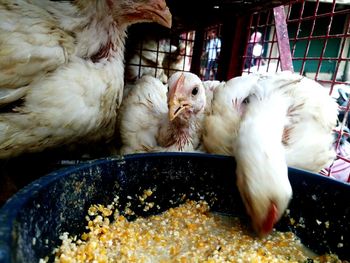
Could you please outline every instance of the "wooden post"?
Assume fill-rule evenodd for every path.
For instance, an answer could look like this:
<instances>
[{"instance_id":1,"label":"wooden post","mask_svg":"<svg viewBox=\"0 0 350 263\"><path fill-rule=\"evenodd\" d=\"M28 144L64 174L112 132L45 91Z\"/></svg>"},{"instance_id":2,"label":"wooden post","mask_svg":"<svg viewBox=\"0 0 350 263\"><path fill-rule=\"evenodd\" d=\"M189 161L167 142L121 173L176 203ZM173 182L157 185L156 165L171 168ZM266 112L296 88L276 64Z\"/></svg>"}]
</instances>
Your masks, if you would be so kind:
<instances>
[{"instance_id":1,"label":"wooden post","mask_svg":"<svg viewBox=\"0 0 350 263\"><path fill-rule=\"evenodd\" d=\"M250 17L248 13L244 15L235 17L233 20L231 17L226 20L223 26L222 56L221 56L219 77L223 80L228 80L234 77L242 75L241 73L243 62L243 57L245 50L246 45L246 41L248 38L248 33L249 19Z\"/></svg>"},{"instance_id":2,"label":"wooden post","mask_svg":"<svg viewBox=\"0 0 350 263\"><path fill-rule=\"evenodd\" d=\"M196 30L195 38L194 42L192 58L191 67L191 72L199 76L200 74L201 59L203 46L204 40L204 28L201 28Z\"/></svg>"},{"instance_id":3,"label":"wooden post","mask_svg":"<svg viewBox=\"0 0 350 263\"><path fill-rule=\"evenodd\" d=\"M282 71L287 70L294 72L293 66L291 52L290 48L288 32L287 28L285 11L283 6L278 6L273 9L275 22L277 39L278 43L278 47L280 55L281 67Z\"/></svg>"}]
</instances>

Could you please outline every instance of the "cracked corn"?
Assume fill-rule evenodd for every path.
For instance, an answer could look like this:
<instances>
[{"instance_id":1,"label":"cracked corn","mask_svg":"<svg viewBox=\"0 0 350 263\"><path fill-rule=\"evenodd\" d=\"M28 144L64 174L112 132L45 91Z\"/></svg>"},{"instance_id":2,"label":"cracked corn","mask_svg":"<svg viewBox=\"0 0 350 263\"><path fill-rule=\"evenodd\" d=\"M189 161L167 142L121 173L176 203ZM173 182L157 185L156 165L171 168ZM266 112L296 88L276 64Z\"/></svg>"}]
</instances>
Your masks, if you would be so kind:
<instances>
[{"instance_id":1,"label":"cracked corn","mask_svg":"<svg viewBox=\"0 0 350 263\"><path fill-rule=\"evenodd\" d=\"M291 232L284 233L275 231L267 237L260 239L251 234L248 229L235 218L217 215L209 212L209 208L206 202L187 201L176 208L171 208L163 213L145 218L139 218L130 222L117 212L114 216L115 220L111 223L107 217L113 213L111 209L98 205L90 208L89 215L95 217L88 222L86 233L82 234L80 238L70 238L67 233L61 236L62 245L55 250L55 261L64 263L73 262L176 262L182 263L187 262L271 262L310 262L311 256L317 262L339 262L335 256L326 255L318 258L312 256L304 250L298 238Z\"/></svg>"}]
</instances>

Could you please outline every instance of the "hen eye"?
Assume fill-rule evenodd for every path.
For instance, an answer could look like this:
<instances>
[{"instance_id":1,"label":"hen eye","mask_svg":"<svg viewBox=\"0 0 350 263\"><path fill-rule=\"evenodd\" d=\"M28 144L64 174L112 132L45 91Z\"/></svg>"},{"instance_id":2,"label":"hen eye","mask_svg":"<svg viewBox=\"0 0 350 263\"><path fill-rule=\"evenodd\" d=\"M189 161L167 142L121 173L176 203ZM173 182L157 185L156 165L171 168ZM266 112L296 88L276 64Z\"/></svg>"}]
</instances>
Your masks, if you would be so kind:
<instances>
[{"instance_id":1,"label":"hen eye","mask_svg":"<svg viewBox=\"0 0 350 263\"><path fill-rule=\"evenodd\" d=\"M243 102L245 104L249 104L249 97L248 97L244 99Z\"/></svg>"},{"instance_id":2,"label":"hen eye","mask_svg":"<svg viewBox=\"0 0 350 263\"><path fill-rule=\"evenodd\" d=\"M198 87L196 87L192 89L192 95L195 95L193 96L197 95L198 91Z\"/></svg>"}]
</instances>

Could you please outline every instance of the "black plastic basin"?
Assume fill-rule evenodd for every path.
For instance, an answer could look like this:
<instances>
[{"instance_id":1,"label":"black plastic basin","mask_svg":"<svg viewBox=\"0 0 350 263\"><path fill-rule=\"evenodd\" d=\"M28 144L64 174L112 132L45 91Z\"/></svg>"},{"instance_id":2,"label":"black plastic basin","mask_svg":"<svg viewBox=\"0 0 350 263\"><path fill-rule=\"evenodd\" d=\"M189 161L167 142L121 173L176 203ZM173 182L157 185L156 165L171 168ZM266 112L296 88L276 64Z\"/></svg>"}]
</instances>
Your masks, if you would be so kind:
<instances>
[{"instance_id":1,"label":"black plastic basin","mask_svg":"<svg viewBox=\"0 0 350 263\"><path fill-rule=\"evenodd\" d=\"M182 153L157 153L151 154L130 155L120 159L103 159L89 162L54 172L35 181L14 195L0 210L0 262L35 262L51 253L52 249L60 244L59 235L66 231L77 234L84 230L86 213L89 206L96 203L107 204L111 203L115 196L119 195L121 206L129 201L128 196L133 198L145 189L156 187L152 196L160 208L155 207L147 212L140 208L134 207L138 215L143 216L160 212L183 201L183 196L194 198L205 198L213 203L213 210L240 216L249 223L235 183L235 162L233 158L215 155ZM299 170L290 168L289 175L293 190L293 198L289 207L290 213L282 218L277 227L281 231L291 230L299 236L305 245L319 253L336 253L342 259L350 259L350 185L329 178ZM292 217L298 224L290 225Z\"/></svg>"}]
</instances>

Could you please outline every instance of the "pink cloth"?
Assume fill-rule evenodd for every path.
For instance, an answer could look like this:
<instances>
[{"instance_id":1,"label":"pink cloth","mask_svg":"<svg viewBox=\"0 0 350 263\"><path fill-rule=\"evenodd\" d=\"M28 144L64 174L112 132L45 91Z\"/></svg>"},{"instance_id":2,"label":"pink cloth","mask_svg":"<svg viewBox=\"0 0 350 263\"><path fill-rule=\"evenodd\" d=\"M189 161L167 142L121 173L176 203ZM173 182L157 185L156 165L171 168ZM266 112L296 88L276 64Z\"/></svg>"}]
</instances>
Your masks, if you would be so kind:
<instances>
[{"instance_id":1,"label":"pink cloth","mask_svg":"<svg viewBox=\"0 0 350 263\"><path fill-rule=\"evenodd\" d=\"M335 160L333 164L330 168L326 168L321 171L320 174L328 176L329 172L329 169L331 169L331 172L329 176L338 180L345 182L350 182L350 144L348 141L344 141L344 143L340 145L339 146L337 150L337 155L338 155L349 160L349 162L339 158Z\"/></svg>"}]
</instances>

